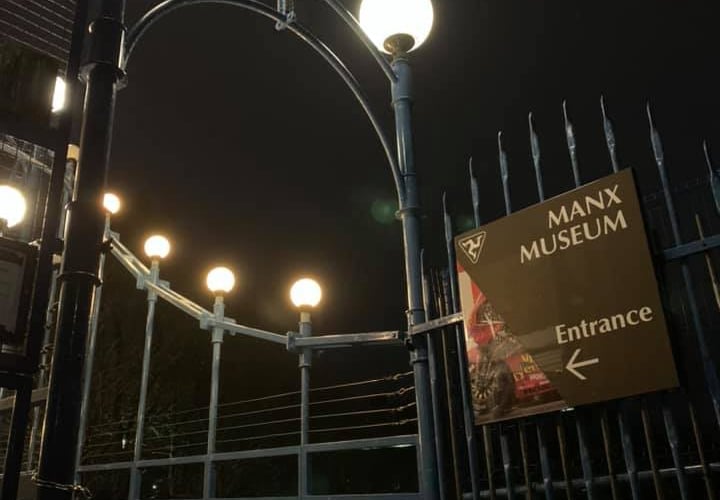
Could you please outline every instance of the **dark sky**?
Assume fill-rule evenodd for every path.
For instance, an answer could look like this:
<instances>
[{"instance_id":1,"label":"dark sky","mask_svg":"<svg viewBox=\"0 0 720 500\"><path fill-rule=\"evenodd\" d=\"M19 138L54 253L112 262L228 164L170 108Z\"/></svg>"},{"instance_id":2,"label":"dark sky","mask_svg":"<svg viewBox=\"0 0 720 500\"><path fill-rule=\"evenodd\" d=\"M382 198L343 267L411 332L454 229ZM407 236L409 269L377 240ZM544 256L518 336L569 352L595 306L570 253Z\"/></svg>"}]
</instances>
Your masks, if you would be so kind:
<instances>
[{"instance_id":1,"label":"dark sky","mask_svg":"<svg viewBox=\"0 0 720 500\"><path fill-rule=\"evenodd\" d=\"M161 274L177 289L209 308L212 298L204 290L204 273L218 262L236 269L240 286L227 298L228 313L242 323L281 332L295 328L296 318L286 294L293 280L306 273L320 280L326 295L314 319L319 332L348 332L400 328L405 320L400 223L388 217L395 198L391 176L378 142L359 105L326 63L290 33L277 33L272 22L244 10L227 6L205 5L181 9L155 25L139 44L128 67L128 86L118 97L109 185L122 196L126 206L114 225L126 243L140 253L142 238L154 231L164 232L175 244ZM700 140L706 137L720 154L716 12L711 2L629 1L583 2L567 0L435 0L435 27L428 42L412 54L417 98L415 108L416 155L425 217L425 240L431 264L443 265L440 199L446 190L457 222L466 227L471 213L467 174L467 159L472 156L480 179L485 220L500 216L503 207L497 168L496 133L505 131L517 208L535 202L527 130L527 111L534 111L541 140L548 195L570 187L570 165L564 143L561 102L567 99L578 137L579 156L585 180L610 172L609 160L603 147L599 99L604 94L616 127L621 164L636 166L650 190L656 186L643 107L650 99L666 143L668 166L674 179L694 177L703 172ZM299 20L314 31L346 61L365 88L389 133L393 134L388 82L351 34L320 1L297 0ZM131 24L155 0L128 0L128 20ZM261 351L230 350L227 355L241 363ZM399 363L407 357L399 350L381 358ZM359 1L346 1L348 8L357 13Z\"/></svg>"}]
</instances>

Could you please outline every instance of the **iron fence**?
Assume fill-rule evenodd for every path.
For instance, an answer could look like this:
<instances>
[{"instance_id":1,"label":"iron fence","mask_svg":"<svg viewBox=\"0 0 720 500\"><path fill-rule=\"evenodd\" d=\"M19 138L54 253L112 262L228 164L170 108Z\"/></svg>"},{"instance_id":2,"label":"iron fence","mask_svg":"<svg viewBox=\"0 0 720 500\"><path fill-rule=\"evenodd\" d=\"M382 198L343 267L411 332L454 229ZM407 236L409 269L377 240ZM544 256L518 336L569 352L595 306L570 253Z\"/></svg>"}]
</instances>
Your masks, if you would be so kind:
<instances>
[{"instance_id":1,"label":"iron fence","mask_svg":"<svg viewBox=\"0 0 720 500\"><path fill-rule=\"evenodd\" d=\"M707 175L673 185L666 168L662 142L648 106L649 139L662 190L642 197L651 245L655 255L658 279L667 310L682 383L679 389L571 409L557 413L480 426L476 444L473 433L464 433L461 423L468 413L468 399L450 398L447 414L440 416L449 424L444 435L455 458L445 470L446 497L486 498L591 498L717 499L716 481L720 467L719 425L720 421L720 394L717 365L720 304L715 266L720 195L717 174L704 143ZM455 267L452 220L444 202L445 231L448 267L428 272L434 315L441 316L459 311ZM444 374L445 386L437 390L450 395L466 394L464 343L459 327L435 337L437 348L448 355L448 343L456 365ZM531 159L539 202L546 198L540 143L532 114L528 116ZM514 209L511 195L513 167L503 146L503 135L498 133L498 157L505 211L509 215ZM564 131L574 186L583 185L575 132L563 102ZM612 123L601 98L600 114L608 156L607 174L620 169ZM470 187L475 225L481 226L482 190L470 164ZM637 353L636 363L652 363L644 353Z\"/></svg>"}]
</instances>

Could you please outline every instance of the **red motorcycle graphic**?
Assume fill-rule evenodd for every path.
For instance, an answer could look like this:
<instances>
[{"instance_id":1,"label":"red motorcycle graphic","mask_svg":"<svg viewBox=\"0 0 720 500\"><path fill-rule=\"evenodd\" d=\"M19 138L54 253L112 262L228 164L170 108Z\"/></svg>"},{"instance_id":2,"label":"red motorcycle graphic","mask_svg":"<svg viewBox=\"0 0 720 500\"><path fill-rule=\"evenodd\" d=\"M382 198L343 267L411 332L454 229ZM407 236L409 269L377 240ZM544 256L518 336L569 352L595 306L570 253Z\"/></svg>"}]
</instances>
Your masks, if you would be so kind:
<instances>
[{"instance_id":1,"label":"red motorcycle graphic","mask_svg":"<svg viewBox=\"0 0 720 500\"><path fill-rule=\"evenodd\" d=\"M476 418L501 417L510 411L513 407L536 403L542 400L560 400L558 393L532 357L518 341L503 318L496 310L481 290L473 282L472 286L473 304L470 316L466 321L467 350L473 399Z\"/></svg>"}]
</instances>

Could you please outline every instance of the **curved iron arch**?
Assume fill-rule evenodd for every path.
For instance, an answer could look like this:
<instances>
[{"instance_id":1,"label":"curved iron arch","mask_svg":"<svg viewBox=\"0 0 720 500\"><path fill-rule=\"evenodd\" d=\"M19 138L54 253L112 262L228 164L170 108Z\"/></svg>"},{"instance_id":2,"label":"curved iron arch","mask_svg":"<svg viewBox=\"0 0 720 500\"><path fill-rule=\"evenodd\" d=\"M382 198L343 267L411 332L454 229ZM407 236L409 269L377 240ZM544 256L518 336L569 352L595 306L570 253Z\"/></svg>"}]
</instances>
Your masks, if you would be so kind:
<instances>
[{"instance_id":1,"label":"curved iron arch","mask_svg":"<svg viewBox=\"0 0 720 500\"><path fill-rule=\"evenodd\" d=\"M129 30L125 43L122 67L125 68L138 42L152 25L167 14L186 6L204 4L222 4L240 7L268 18L279 23L313 48L343 80L365 112L383 148L393 176L400 208L405 206L405 197L404 181L392 148L359 83L353 74L336 54L310 31L284 14L257 0L164 0L147 11ZM362 31L352 14L334 0L324 0L343 21L348 24L353 32L363 43L391 82L395 82L397 78L391 66Z\"/></svg>"}]
</instances>

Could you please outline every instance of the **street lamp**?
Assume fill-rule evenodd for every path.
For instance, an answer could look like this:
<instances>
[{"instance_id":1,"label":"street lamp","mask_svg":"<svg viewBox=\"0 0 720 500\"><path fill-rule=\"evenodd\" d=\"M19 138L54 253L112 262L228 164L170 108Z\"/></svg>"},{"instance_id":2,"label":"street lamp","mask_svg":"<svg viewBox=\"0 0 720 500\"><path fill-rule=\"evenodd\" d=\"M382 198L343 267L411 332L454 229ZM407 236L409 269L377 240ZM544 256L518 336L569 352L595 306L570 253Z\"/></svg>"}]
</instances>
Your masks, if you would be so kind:
<instances>
[{"instance_id":1,"label":"street lamp","mask_svg":"<svg viewBox=\"0 0 720 500\"><path fill-rule=\"evenodd\" d=\"M8 185L0 185L0 237L8 229L22 222L26 211L26 202L22 193L17 189Z\"/></svg>"},{"instance_id":2,"label":"street lamp","mask_svg":"<svg viewBox=\"0 0 720 500\"><path fill-rule=\"evenodd\" d=\"M207 453L205 458L203 480L203 498L215 498L215 469L211 459L216 450L216 441L218 410L221 349L225 329L220 325L224 320L224 294L228 293L234 288L236 280L234 274L229 268L221 266L213 268L207 275L206 280L207 287L215 296L213 311L213 318L215 322L212 332L211 342L213 347L212 356L211 386L209 408L209 416L207 437Z\"/></svg>"},{"instance_id":3,"label":"street lamp","mask_svg":"<svg viewBox=\"0 0 720 500\"><path fill-rule=\"evenodd\" d=\"M154 321L157 299L157 293L154 288L159 285L160 260L164 259L170 252L171 246L169 241L165 236L155 234L147 238L144 245L144 251L151 260L151 266L149 276L146 280L152 285L148 287L147 298L148 305L146 319L144 348L140 388L136 419L136 425L133 456L133 465L130 470L130 477L129 498L136 499L140 498L140 471L137 467L137 462L141 459L144 434L144 421L149 380L149 375L154 327Z\"/></svg>"},{"instance_id":4,"label":"street lamp","mask_svg":"<svg viewBox=\"0 0 720 500\"><path fill-rule=\"evenodd\" d=\"M309 477L307 453L305 448L309 443L309 426L310 416L309 412L310 404L309 398L310 390L310 370L312 363L312 350L305 347L300 349L299 356L299 366L301 374L301 379L300 458L298 462L299 486L299 498L305 498L309 493ZM295 282L290 289L290 296L292 303L300 310L299 333L300 338L306 338L312 336L311 310L318 305L322 297L322 291L320 286L314 279L304 278Z\"/></svg>"},{"instance_id":5,"label":"street lamp","mask_svg":"<svg viewBox=\"0 0 720 500\"><path fill-rule=\"evenodd\" d=\"M360 25L371 40L379 49L389 54L394 54L398 43L403 44L406 52L416 49L427 39L432 28L434 15L431 0L363 0L360 7L359 18Z\"/></svg>"},{"instance_id":6,"label":"street lamp","mask_svg":"<svg viewBox=\"0 0 720 500\"><path fill-rule=\"evenodd\" d=\"M89 323L88 339L85 363L83 367L82 394L77 443L76 442L75 470L79 467L86 435L89 402L98 326L105 270L106 252L102 252L99 257L98 268L98 278L99 284L92 299ZM111 236L111 217L118 213L122 204L120 199L115 193L107 192L103 196L103 209L105 213L103 236L103 243L109 243ZM76 471L75 480L79 482L79 476ZM33 429L38 425L34 420Z\"/></svg>"}]
</instances>

